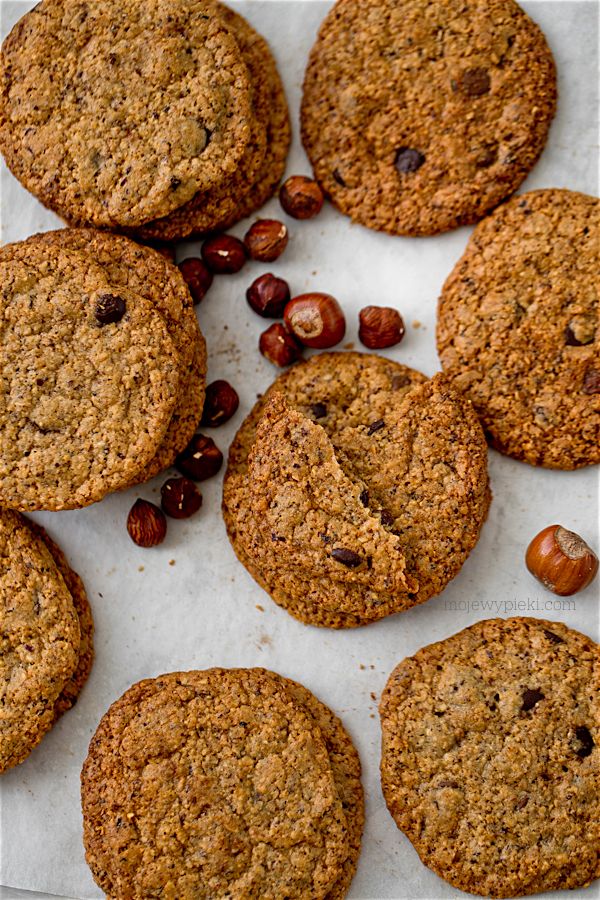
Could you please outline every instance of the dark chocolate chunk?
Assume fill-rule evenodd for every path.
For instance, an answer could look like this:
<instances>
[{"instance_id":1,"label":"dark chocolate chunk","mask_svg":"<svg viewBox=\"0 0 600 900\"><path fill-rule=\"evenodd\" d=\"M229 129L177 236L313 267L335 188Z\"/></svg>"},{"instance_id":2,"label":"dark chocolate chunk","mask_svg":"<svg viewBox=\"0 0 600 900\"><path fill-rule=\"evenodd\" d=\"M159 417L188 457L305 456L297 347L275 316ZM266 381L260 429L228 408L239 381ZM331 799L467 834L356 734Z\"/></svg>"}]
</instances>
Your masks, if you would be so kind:
<instances>
[{"instance_id":1,"label":"dark chocolate chunk","mask_svg":"<svg viewBox=\"0 0 600 900\"><path fill-rule=\"evenodd\" d=\"M387 510L383 509L380 514L381 524L388 527L394 524L395 519L393 515Z\"/></svg>"},{"instance_id":2,"label":"dark chocolate chunk","mask_svg":"<svg viewBox=\"0 0 600 900\"><path fill-rule=\"evenodd\" d=\"M342 548L334 548L332 551L332 557L337 561L350 568L355 568L361 565L362 559L359 555L350 549Z\"/></svg>"},{"instance_id":3,"label":"dark chocolate chunk","mask_svg":"<svg viewBox=\"0 0 600 900\"><path fill-rule=\"evenodd\" d=\"M412 148L402 147L396 152L395 165L399 172L403 174L414 173L422 166L425 161L425 156L417 150Z\"/></svg>"},{"instance_id":4,"label":"dark chocolate chunk","mask_svg":"<svg viewBox=\"0 0 600 900\"><path fill-rule=\"evenodd\" d=\"M310 409L312 414L315 419L319 419L325 417L327 414L327 407L322 403L318 402L310 405Z\"/></svg>"},{"instance_id":5,"label":"dark chocolate chunk","mask_svg":"<svg viewBox=\"0 0 600 900\"><path fill-rule=\"evenodd\" d=\"M107 294L103 294L97 299L95 310L95 317L101 326L118 322L123 318L126 310L126 304L124 299L117 295Z\"/></svg>"},{"instance_id":6,"label":"dark chocolate chunk","mask_svg":"<svg viewBox=\"0 0 600 900\"><path fill-rule=\"evenodd\" d=\"M543 694L539 689L526 689L523 694L523 698L522 711L529 711L540 701L545 698Z\"/></svg>"},{"instance_id":7,"label":"dark chocolate chunk","mask_svg":"<svg viewBox=\"0 0 600 900\"><path fill-rule=\"evenodd\" d=\"M551 642L555 644L564 643L564 639L558 635L553 632L549 630L543 629L546 636Z\"/></svg>"},{"instance_id":8,"label":"dark chocolate chunk","mask_svg":"<svg viewBox=\"0 0 600 900\"><path fill-rule=\"evenodd\" d=\"M332 173L332 176L338 185L345 187L346 183L340 173L338 169L334 169Z\"/></svg>"},{"instance_id":9,"label":"dark chocolate chunk","mask_svg":"<svg viewBox=\"0 0 600 900\"><path fill-rule=\"evenodd\" d=\"M600 393L600 370L590 367L589 367L584 374L583 387L583 392L590 395Z\"/></svg>"},{"instance_id":10,"label":"dark chocolate chunk","mask_svg":"<svg viewBox=\"0 0 600 900\"><path fill-rule=\"evenodd\" d=\"M369 493L367 489L363 489L360 494L359 499L363 506L367 507L369 503Z\"/></svg>"},{"instance_id":11,"label":"dark chocolate chunk","mask_svg":"<svg viewBox=\"0 0 600 900\"><path fill-rule=\"evenodd\" d=\"M595 745L591 734L589 730L586 726L577 726L575 729L575 735L582 745L576 752L580 758L584 758L590 755Z\"/></svg>"},{"instance_id":12,"label":"dark chocolate chunk","mask_svg":"<svg viewBox=\"0 0 600 900\"><path fill-rule=\"evenodd\" d=\"M379 419L369 425L368 431L368 435L372 435L384 427L385 423L383 419Z\"/></svg>"},{"instance_id":13,"label":"dark chocolate chunk","mask_svg":"<svg viewBox=\"0 0 600 900\"><path fill-rule=\"evenodd\" d=\"M479 67L464 70L462 77L462 87L464 92L468 97L473 98L481 96L489 92L491 85L491 81L488 73L486 69Z\"/></svg>"}]
</instances>

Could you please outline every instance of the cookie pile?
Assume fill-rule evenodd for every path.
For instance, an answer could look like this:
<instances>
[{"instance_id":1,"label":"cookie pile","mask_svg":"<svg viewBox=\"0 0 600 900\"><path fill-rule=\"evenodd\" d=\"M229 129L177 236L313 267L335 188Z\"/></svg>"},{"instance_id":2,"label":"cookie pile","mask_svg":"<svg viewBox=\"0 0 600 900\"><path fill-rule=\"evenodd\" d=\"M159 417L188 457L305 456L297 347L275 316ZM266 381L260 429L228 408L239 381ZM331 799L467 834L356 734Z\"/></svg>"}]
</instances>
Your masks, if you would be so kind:
<instances>
[{"instance_id":1,"label":"cookie pile","mask_svg":"<svg viewBox=\"0 0 600 900\"><path fill-rule=\"evenodd\" d=\"M16 24L2 48L3 75L0 102L0 149L13 173L39 200L71 224L123 231L150 239L174 240L227 227L257 209L272 195L283 173L290 139L287 105L275 62L266 41L240 16L213 0L182 0L176 4L155 0L108 0L99 4L73 0L43 0Z\"/></svg>"},{"instance_id":2,"label":"cookie pile","mask_svg":"<svg viewBox=\"0 0 600 900\"><path fill-rule=\"evenodd\" d=\"M202 414L206 364L205 346L186 285L177 268L152 249L139 246L126 238L84 229L69 229L38 235L0 249L0 506L20 510L80 508L100 499L108 493L144 481L170 465L192 436Z\"/></svg>"},{"instance_id":3,"label":"cookie pile","mask_svg":"<svg viewBox=\"0 0 600 900\"><path fill-rule=\"evenodd\" d=\"M93 658L93 624L91 611L81 579L69 566L61 551L40 526L11 511L0 510L0 608L2 612L2 652L0 656L0 679L2 697L0 703L0 774L23 761L62 714L74 704L89 674Z\"/></svg>"},{"instance_id":4,"label":"cookie pile","mask_svg":"<svg viewBox=\"0 0 600 900\"><path fill-rule=\"evenodd\" d=\"M340 720L303 686L264 669L213 669L169 674L137 683L112 705L99 724L82 771L82 800L86 857L97 883L109 896L144 898L160 895L179 898L215 897L306 898L339 898L345 895L357 865L364 815L359 758Z\"/></svg>"}]
</instances>

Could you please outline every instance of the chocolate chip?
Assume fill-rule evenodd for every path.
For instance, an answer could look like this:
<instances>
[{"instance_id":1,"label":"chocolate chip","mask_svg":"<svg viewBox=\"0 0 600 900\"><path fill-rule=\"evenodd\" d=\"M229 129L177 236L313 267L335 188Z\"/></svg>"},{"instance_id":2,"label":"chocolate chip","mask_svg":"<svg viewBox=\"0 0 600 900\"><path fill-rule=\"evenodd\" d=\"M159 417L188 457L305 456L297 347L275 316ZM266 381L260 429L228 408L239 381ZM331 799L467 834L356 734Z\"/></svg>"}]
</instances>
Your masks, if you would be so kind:
<instances>
[{"instance_id":1,"label":"chocolate chip","mask_svg":"<svg viewBox=\"0 0 600 900\"><path fill-rule=\"evenodd\" d=\"M480 67L465 70L462 75L462 87L464 92L468 97L473 98L481 96L489 92L491 85L491 81L487 70Z\"/></svg>"},{"instance_id":2,"label":"chocolate chip","mask_svg":"<svg viewBox=\"0 0 600 900\"><path fill-rule=\"evenodd\" d=\"M553 632L549 630L544 629L544 633L551 642L555 644L563 643L565 642L563 638Z\"/></svg>"},{"instance_id":3,"label":"chocolate chip","mask_svg":"<svg viewBox=\"0 0 600 900\"><path fill-rule=\"evenodd\" d=\"M459 790L460 786L458 782L450 780L441 780L437 786L439 788L449 788Z\"/></svg>"},{"instance_id":4,"label":"chocolate chip","mask_svg":"<svg viewBox=\"0 0 600 900\"><path fill-rule=\"evenodd\" d=\"M405 375L394 375L391 380L391 386L392 390L397 390L410 384L410 378Z\"/></svg>"},{"instance_id":5,"label":"chocolate chip","mask_svg":"<svg viewBox=\"0 0 600 900\"><path fill-rule=\"evenodd\" d=\"M583 382L583 392L586 394L595 394L600 393L600 370L590 367L585 371Z\"/></svg>"},{"instance_id":6,"label":"chocolate chip","mask_svg":"<svg viewBox=\"0 0 600 900\"><path fill-rule=\"evenodd\" d=\"M361 565L362 559L359 555L350 549L342 548L334 548L332 551L332 557L337 561L350 568L355 568Z\"/></svg>"},{"instance_id":7,"label":"chocolate chip","mask_svg":"<svg viewBox=\"0 0 600 900\"><path fill-rule=\"evenodd\" d=\"M383 509L380 514L380 518L382 526L390 526L394 524L395 518L388 510Z\"/></svg>"},{"instance_id":8,"label":"chocolate chip","mask_svg":"<svg viewBox=\"0 0 600 900\"><path fill-rule=\"evenodd\" d=\"M372 423L368 428L368 435L372 435L384 427L385 423L383 419L379 419Z\"/></svg>"},{"instance_id":9,"label":"chocolate chip","mask_svg":"<svg viewBox=\"0 0 600 900\"><path fill-rule=\"evenodd\" d=\"M170 186L171 190L175 191L182 184L181 179L178 178L174 176L172 176L170 182Z\"/></svg>"},{"instance_id":10,"label":"chocolate chip","mask_svg":"<svg viewBox=\"0 0 600 900\"><path fill-rule=\"evenodd\" d=\"M582 344L576 337L570 326L567 326L564 333L565 337L565 342L567 346L581 346Z\"/></svg>"},{"instance_id":11,"label":"chocolate chip","mask_svg":"<svg viewBox=\"0 0 600 900\"><path fill-rule=\"evenodd\" d=\"M365 489L361 491L359 498L363 506L367 507L369 503L369 493L367 489Z\"/></svg>"},{"instance_id":12,"label":"chocolate chip","mask_svg":"<svg viewBox=\"0 0 600 900\"><path fill-rule=\"evenodd\" d=\"M487 168L495 162L497 158L497 145L495 144L483 147L475 159L475 164L477 168Z\"/></svg>"},{"instance_id":13,"label":"chocolate chip","mask_svg":"<svg viewBox=\"0 0 600 900\"><path fill-rule=\"evenodd\" d=\"M340 173L338 169L334 169L332 173L332 176L334 180L335 180L337 184L343 187L346 187L346 183Z\"/></svg>"},{"instance_id":14,"label":"chocolate chip","mask_svg":"<svg viewBox=\"0 0 600 900\"><path fill-rule=\"evenodd\" d=\"M318 402L310 405L310 409L312 414L315 419L319 419L325 417L327 414L327 407L322 403Z\"/></svg>"},{"instance_id":15,"label":"chocolate chip","mask_svg":"<svg viewBox=\"0 0 600 900\"><path fill-rule=\"evenodd\" d=\"M117 295L107 294L103 294L97 299L95 310L95 317L101 326L118 322L123 318L126 310L126 304L124 299Z\"/></svg>"},{"instance_id":16,"label":"chocolate chip","mask_svg":"<svg viewBox=\"0 0 600 900\"><path fill-rule=\"evenodd\" d=\"M577 755L581 758L584 758L590 755L595 745L589 729L585 726L577 726L575 729L575 735L582 745L580 749L576 750Z\"/></svg>"},{"instance_id":17,"label":"chocolate chip","mask_svg":"<svg viewBox=\"0 0 600 900\"><path fill-rule=\"evenodd\" d=\"M529 796L526 796L522 798L516 803L515 808L517 810L523 809L527 804L529 800Z\"/></svg>"},{"instance_id":18,"label":"chocolate chip","mask_svg":"<svg viewBox=\"0 0 600 900\"><path fill-rule=\"evenodd\" d=\"M526 689L523 694L523 698L522 711L529 711L540 701L544 699L544 695L537 689Z\"/></svg>"},{"instance_id":19,"label":"chocolate chip","mask_svg":"<svg viewBox=\"0 0 600 900\"><path fill-rule=\"evenodd\" d=\"M422 153L415 149L403 147L396 152L395 165L399 172L404 174L416 172L425 162L425 157Z\"/></svg>"}]
</instances>

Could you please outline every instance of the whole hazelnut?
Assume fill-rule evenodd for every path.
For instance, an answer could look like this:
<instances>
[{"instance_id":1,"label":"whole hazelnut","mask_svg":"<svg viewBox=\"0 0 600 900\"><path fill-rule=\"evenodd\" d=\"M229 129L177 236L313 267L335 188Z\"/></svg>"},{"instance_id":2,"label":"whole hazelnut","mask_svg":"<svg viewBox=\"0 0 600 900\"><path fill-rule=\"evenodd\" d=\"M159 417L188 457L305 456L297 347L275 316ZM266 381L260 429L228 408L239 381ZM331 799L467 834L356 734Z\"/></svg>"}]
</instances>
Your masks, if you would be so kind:
<instances>
[{"instance_id":1,"label":"whole hazelnut","mask_svg":"<svg viewBox=\"0 0 600 900\"><path fill-rule=\"evenodd\" d=\"M359 339L368 349L380 349L396 345L401 341L405 333L404 321L396 309L371 305L362 309L359 314Z\"/></svg>"},{"instance_id":2,"label":"whole hazelnut","mask_svg":"<svg viewBox=\"0 0 600 900\"><path fill-rule=\"evenodd\" d=\"M204 243L201 250L202 258L211 271L216 274L233 274L239 272L244 265L247 259L245 247L242 241L232 235L221 234L208 238Z\"/></svg>"},{"instance_id":3,"label":"whole hazelnut","mask_svg":"<svg viewBox=\"0 0 600 900\"><path fill-rule=\"evenodd\" d=\"M266 331L261 334L259 341L259 349L262 355L273 364L280 367L285 367L292 364L300 358L302 353L302 349L300 345L296 340L281 323L273 323Z\"/></svg>"},{"instance_id":4,"label":"whole hazelnut","mask_svg":"<svg viewBox=\"0 0 600 900\"><path fill-rule=\"evenodd\" d=\"M203 260L197 257L191 257L182 261L179 265L180 271L187 285L193 300L194 305L198 305L205 296L212 284L214 275Z\"/></svg>"},{"instance_id":5,"label":"whole hazelnut","mask_svg":"<svg viewBox=\"0 0 600 900\"><path fill-rule=\"evenodd\" d=\"M239 404L239 396L233 387L226 380L216 380L207 386L204 407L201 424L211 427L216 427L228 421L234 414L238 408Z\"/></svg>"},{"instance_id":6,"label":"whole hazelnut","mask_svg":"<svg viewBox=\"0 0 600 900\"><path fill-rule=\"evenodd\" d=\"M290 301L290 290L286 281L270 273L266 273L255 280L246 291L246 298L252 309L259 315L265 318L282 318L285 306Z\"/></svg>"},{"instance_id":7,"label":"whole hazelnut","mask_svg":"<svg viewBox=\"0 0 600 900\"><path fill-rule=\"evenodd\" d=\"M286 213L292 217L300 220L312 218L320 212L323 206L324 196L320 186L317 182L305 176L290 176L280 188L279 197L281 205Z\"/></svg>"},{"instance_id":8,"label":"whole hazelnut","mask_svg":"<svg viewBox=\"0 0 600 900\"><path fill-rule=\"evenodd\" d=\"M329 294L315 292L300 295L289 301L284 310L284 320L287 327L301 343L312 348L323 349L330 348L343 339L346 326L344 314L337 300Z\"/></svg>"},{"instance_id":9,"label":"whole hazelnut","mask_svg":"<svg viewBox=\"0 0 600 900\"><path fill-rule=\"evenodd\" d=\"M127 530L132 540L140 547L147 548L161 544L166 536L167 526L165 515L159 507L148 501L139 498L134 504L129 512L127 520Z\"/></svg>"},{"instance_id":10,"label":"whole hazelnut","mask_svg":"<svg viewBox=\"0 0 600 900\"><path fill-rule=\"evenodd\" d=\"M178 519L188 518L197 512L202 504L202 495L194 483L190 479L183 477L177 477L166 480L161 489L161 503L162 509L168 516Z\"/></svg>"},{"instance_id":11,"label":"whole hazelnut","mask_svg":"<svg viewBox=\"0 0 600 900\"><path fill-rule=\"evenodd\" d=\"M599 564L597 556L580 536L558 525L551 525L541 531L531 542L526 552L526 564L528 569L547 589L560 596L569 596L578 592L588 586L596 576Z\"/></svg>"},{"instance_id":12,"label":"whole hazelnut","mask_svg":"<svg viewBox=\"0 0 600 900\"><path fill-rule=\"evenodd\" d=\"M201 434L196 434L185 449L177 456L175 464L178 470L185 476L195 481L202 481L212 477L218 473L223 463L223 455L212 439Z\"/></svg>"},{"instance_id":13,"label":"whole hazelnut","mask_svg":"<svg viewBox=\"0 0 600 900\"><path fill-rule=\"evenodd\" d=\"M255 222L250 228L244 237L244 241L248 254L252 259L263 262L271 262L277 259L284 251L288 242L288 229L282 222L270 219L263 219Z\"/></svg>"}]
</instances>

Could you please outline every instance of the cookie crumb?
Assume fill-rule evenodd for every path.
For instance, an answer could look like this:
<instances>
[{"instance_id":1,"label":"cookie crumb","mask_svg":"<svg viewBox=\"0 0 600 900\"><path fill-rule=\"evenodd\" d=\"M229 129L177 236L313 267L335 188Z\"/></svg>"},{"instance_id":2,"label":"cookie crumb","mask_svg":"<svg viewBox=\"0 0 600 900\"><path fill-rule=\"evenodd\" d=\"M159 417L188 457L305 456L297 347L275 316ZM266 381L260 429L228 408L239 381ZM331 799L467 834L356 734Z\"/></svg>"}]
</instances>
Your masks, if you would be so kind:
<instances>
[{"instance_id":1,"label":"cookie crumb","mask_svg":"<svg viewBox=\"0 0 600 900\"><path fill-rule=\"evenodd\" d=\"M418 320L414 320L412 323L412 327L415 329L418 329L422 327L422 323Z\"/></svg>"},{"instance_id":2,"label":"cookie crumb","mask_svg":"<svg viewBox=\"0 0 600 900\"><path fill-rule=\"evenodd\" d=\"M176 560L175 559L171 559L168 564L170 565L168 566L174 566L176 564Z\"/></svg>"},{"instance_id":3,"label":"cookie crumb","mask_svg":"<svg viewBox=\"0 0 600 900\"><path fill-rule=\"evenodd\" d=\"M255 607L258 611L263 612L264 612L264 608L262 605L258 604L256 604Z\"/></svg>"}]
</instances>

